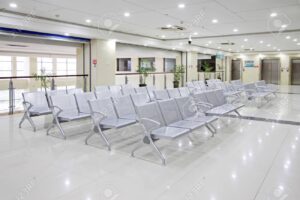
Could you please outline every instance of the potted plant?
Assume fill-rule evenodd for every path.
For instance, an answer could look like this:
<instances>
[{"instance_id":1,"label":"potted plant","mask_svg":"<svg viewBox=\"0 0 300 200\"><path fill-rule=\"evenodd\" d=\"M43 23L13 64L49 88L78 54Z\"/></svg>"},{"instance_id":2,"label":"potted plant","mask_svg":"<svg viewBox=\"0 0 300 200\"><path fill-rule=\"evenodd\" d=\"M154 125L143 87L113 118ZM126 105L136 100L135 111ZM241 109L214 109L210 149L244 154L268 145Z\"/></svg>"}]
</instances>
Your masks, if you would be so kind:
<instances>
[{"instance_id":1,"label":"potted plant","mask_svg":"<svg viewBox=\"0 0 300 200\"><path fill-rule=\"evenodd\" d=\"M182 65L177 65L172 71L172 72L174 76L173 86L174 88L178 88L180 83L180 81L182 77L182 75L185 71L184 66Z\"/></svg>"},{"instance_id":2,"label":"potted plant","mask_svg":"<svg viewBox=\"0 0 300 200\"><path fill-rule=\"evenodd\" d=\"M210 74L210 72L214 71L213 70L213 67L210 66L208 62L204 62L202 66L204 70L205 83L209 78Z\"/></svg>"},{"instance_id":3,"label":"potted plant","mask_svg":"<svg viewBox=\"0 0 300 200\"><path fill-rule=\"evenodd\" d=\"M147 86L146 81L146 80L149 75L149 73L154 72L156 69L154 67L148 68L150 67L139 67L137 71L142 77L140 81L140 82L139 86L141 87L145 87Z\"/></svg>"},{"instance_id":4,"label":"potted plant","mask_svg":"<svg viewBox=\"0 0 300 200\"><path fill-rule=\"evenodd\" d=\"M49 76L47 75L46 74L44 69L41 69L41 73L39 76L37 73L33 73L33 75L36 81L40 81L41 88L44 89L45 93L47 90L48 87L49 89L49 85L51 82L51 80Z\"/></svg>"}]
</instances>

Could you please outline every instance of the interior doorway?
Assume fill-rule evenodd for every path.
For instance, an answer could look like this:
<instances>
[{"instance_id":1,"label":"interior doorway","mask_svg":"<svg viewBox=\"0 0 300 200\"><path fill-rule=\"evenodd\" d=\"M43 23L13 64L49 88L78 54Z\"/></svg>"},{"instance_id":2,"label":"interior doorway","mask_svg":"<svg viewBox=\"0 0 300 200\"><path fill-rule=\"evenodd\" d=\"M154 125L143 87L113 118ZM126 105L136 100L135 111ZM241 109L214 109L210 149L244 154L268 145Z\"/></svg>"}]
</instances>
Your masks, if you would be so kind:
<instances>
[{"instance_id":1,"label":"interior doorway","mask_svg":"<svg viewBox=\"0 0 300 200\"><path fill-rule=\"evenodd\" d=\"M280 84L280 60L278 59L264 59L262 60L261 75L261 79L266 81L266 83L271 84Z\"/></svg>"},{"instance_id":2,"label":"interior doorway","mask_svg":"<svg viewBox=\"0 0 300 200\"><path fill-rule=\"evenodd\" d=\"M291 62L291 84L294 85L300 85L300 59L292 59Z\"/></svg>"},{"instance_id":3,"label":"interior doorway","mask_svg":"<svg viewBox=\"0 0 300 200\"><path fill-rule=\"evenodd\" d=\"M232 60L231 71L231 80L237 80L241 79L241 60Z\"/></svg>"}]
</instances>

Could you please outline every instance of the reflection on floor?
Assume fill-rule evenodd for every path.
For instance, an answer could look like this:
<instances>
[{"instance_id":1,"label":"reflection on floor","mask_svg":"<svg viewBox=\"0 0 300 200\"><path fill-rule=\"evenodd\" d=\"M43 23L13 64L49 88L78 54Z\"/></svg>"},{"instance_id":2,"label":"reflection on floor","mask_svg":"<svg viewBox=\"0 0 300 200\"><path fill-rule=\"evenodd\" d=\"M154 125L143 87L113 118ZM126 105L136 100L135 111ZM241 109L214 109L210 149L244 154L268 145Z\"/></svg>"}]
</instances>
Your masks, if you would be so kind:
<instances>
[{"instance_id":1,"label":"reflection on floor","mask_svg":"<svg viewBox=\"0 0 300 200\"><path fill-rule=\"evenodd\" d=\"M2 129L0 137L0 199L10 200L17 199L40 200L56 199L61 200L142 200L197 200L201 199L208 200L269 200L300 199L300 170L299 143L300 131L299 126L261 121L230 118L224 118L217 123L218 133L213 139L205 129L201 129L191 135L192 141L187 138L182 138L175 142L160 141L158 144L167 156L167 166L161 166L157 157L147 147L137 153L137 158L130 158L130 151L141 138L140 127L136 125L116 131L111 131L107 134L113 142L113 151L109 153L102 145L100 138L94 137L92 141L93 145L84 146L84 140L87 133L82 133L90 127L89 121L82 122L82 124L74 123L65 126L69 136L66 141L51 137L45 136L44 121L48 121L49 117L35 119L40 128L36 133L32 132L27 123L22 130L16 127L22 115L0 116L0 125ZM286 94L280 93L278 98L260 108L249 106L240 110L243 115L289 121L300 122L300 94ZM281 88L281 92L300 92L300 88L295 87L289 88Z\"/></svg>"}]
</instances>

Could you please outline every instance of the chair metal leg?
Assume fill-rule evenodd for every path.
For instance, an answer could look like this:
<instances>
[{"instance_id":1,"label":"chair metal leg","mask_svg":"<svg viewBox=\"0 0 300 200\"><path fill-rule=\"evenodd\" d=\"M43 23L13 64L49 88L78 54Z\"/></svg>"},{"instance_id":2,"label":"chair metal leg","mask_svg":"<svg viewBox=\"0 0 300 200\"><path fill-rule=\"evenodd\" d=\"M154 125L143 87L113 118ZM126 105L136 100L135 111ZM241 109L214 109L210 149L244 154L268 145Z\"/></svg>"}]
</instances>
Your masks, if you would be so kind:
<instances>
[{"instance_id":1,"label":"chair metal leg","mask_svg":"<svg viewBox=\"0 0 300 200\"><path fill-rule=\"evenodd\" d=\"M233 111L240 117L241 117L241 115L237 110Z\"/></svg>"},{"instance_id":2,"label":"chair metal leg","mask_svg":"<svg viewBox=\"0 0 300 200\"><path fill-rule=\"evenodd\" d=\"M50 130L56 126L54 125L56 124L52 123L47 130L46 135L49 135Z\"/></svg>"},{"instance_id":3,"label":"chair metal leg","mask_svg":"<svg viewBox=\"0 0 300 200\"><path fill-rule=\"evenodd\" d=\"M212 134L212 136L213 138L216 132L207 124L205 126Z\"/></svg>"},{"instance_id":4,"label":"chair metal leg","mask_svg":"<svg viewBox=\"0 0 300 200\"><path fill-rule=\"evenodd\" d=\"M26 118L27 118L32 127L34 132L36 132L36 127L31 117L27 116Z\"/></svg>"},{"instance_id":5,"label":"chair metal leg","mask_svg":"<svg viewBox=\"0 0 300 200\"><path fill-rule=\"evenodd\" d=\"M24 122L26 117L26 113L25 112L20 122L19 123L19 127L20 129L23 122Z\"/></svg>"},{"instance_id":6,"label":"chair metal leg","mask_svg":"<svg viewBox=\"0 0 300 200\"><path fill-rule=\"evenodd\" d=\"M215 126L211 123L206 124L211 128L212 128L215 133L217 133L217 128L216 130Z\"/></svg>"},{"instance_id":7,"label":"chair metal leg","mask_svg":"<svg viewBox=\"0 0 300 200\"><path fill-rule=\"evenodd\" d=\"M108 149L108 151L111 151L111 146L109 142L108 141L108 140L105 135L101 129L99 124L95 127L97 127L98 132L97 132L102 138L106 144L106 145Z\"/></svg>"},{"instance_id":8,"label":"chair metal leg","mask_svg":"<svg viewBox=\"0 0 300 200\"><path fill-rule=\"evenodd\" d=\"M162 165L166 165L166 160L164 156L155 144L151 138L150 139L150 143L154 149L158 154L162 162Z\"/></svg>"},{"instance_id":9,"label":"chair metal leg","mask_svg":"<svg viewBox=\"0 0 300 200\"><path fill-rule=\"evenodd\" d=\"M88 145L88 140L96 133L92 131L86 138L85 140L85 144Z\"/></svg>"}]
</instances>

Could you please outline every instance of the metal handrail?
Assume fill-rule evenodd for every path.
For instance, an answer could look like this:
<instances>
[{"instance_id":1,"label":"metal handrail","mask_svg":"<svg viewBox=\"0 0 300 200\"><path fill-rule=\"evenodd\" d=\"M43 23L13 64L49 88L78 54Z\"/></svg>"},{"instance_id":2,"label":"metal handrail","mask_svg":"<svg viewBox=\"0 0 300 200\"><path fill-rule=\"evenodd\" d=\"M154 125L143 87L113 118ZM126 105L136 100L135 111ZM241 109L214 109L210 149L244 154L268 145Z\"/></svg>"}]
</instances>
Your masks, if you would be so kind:
<instances>
[{"instance_id":1,"label":"metal handrail","mask_svg":"<svg viewBox=\"0 0 300 200\"><path fill-rule=\"evenodd\" d=\"M88 74L81 74L77 75L45 75L46 77L53 78L57 78L72 77L88 77ZM0 77L0 80L13 79L24 79L37 78L34 76L11 76L9 77Z\"/></svg>"}]
</instances>

